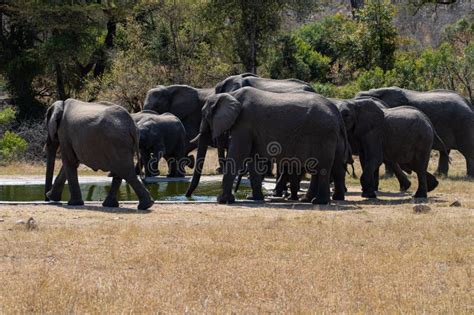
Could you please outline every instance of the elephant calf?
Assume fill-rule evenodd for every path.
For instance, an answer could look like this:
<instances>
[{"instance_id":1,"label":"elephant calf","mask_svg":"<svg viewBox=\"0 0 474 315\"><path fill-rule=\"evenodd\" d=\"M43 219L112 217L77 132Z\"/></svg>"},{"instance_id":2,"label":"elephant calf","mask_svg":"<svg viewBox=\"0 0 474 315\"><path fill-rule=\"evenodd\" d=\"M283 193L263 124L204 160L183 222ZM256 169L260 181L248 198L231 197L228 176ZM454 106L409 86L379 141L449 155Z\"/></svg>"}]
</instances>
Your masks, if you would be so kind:
<instances>
[{"instance_id":1,"label":"elephant calf","mask_svg":"<svg viewBox=\"0 0 474 315\"><path fill-rule=\"evenodd\" d=\"M387 108L378 100L371 98L360 98L362 99L349 100L339 103L338 106L344 120L351 144L358 149L363 172L361 177L362 197L372 198L376 197L375 191L377 186L378 169L383 161L389 161L394 165L399 164L404 170L416 172L418 179L418 188L414 196L416 198L426 198L428 192L436 188L438 184L436 178L427 171L432 145L435 137L442 143L435 131L428 117L416 108L408 106L404 106L393 108Z\"/></svg>"},{"instance_id":2,"label":"elephant calf","mask_svg":"<svg viewBox=\"0 0 474 315\"><path fill-rule=\"evenodd\" d=\"M138 113L131 114L138 128L140 136L139 139L139 145L141 156L141 161L145 168L145 172L146 176L150 176L159 175L158 167L158 163L161 157L165 158L169 168L168 177L184 177L185 173L184 166L194 167L194 156L186 157L186 131L180 120L174 115L170 113L165 113L160 115L156 112L151 110L144 110Z\"/></svg>"},{"instance_id":3,"label":"elephant calf","mask_svg":"<svg viewBox=\"0 0 474 315\"><path fill-rule=\"evenodd\" d=\"M103 203L103 206L112 207L118 207L117 195L122 179L126 180L133 188L139 199L138 209L145 210L152 206L154 202L148 191L136 176L134 166L134 155L138 153L138 131L129 113L122 107L109 103L88 103L73 99L69 99L65 101L57 101L47 110L46 119L46 124L48 132L46 148L47 154L47 165L45 185L46 200L59 201L66 180L68 181L70 193L69 205L84 205L78 181L77 168L81 162L94 170L110 171L113 175L112 185L108 195ZM53 184L52 183L56 153L59 146L63 165Z\"/></svg>"}]
</instances>

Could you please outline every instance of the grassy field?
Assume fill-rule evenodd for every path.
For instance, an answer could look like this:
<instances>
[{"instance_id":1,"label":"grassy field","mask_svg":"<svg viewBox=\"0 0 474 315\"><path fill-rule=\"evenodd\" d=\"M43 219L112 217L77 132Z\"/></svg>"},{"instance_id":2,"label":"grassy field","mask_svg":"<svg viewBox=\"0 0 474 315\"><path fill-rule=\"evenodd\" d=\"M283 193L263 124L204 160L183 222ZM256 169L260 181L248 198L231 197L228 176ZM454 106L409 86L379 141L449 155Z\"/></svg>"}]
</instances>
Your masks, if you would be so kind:
<instances>
[{"instance_id":1,"label":"grassy field","mask_svg":"<svg viewBox=\"0 0 474 315\"><path fill-rule=\"evenodd\" d=\"M464 160L454 154L451 177L441 179L439 188L431 194L428 203L431 210L426 213L414 213L410 195L397 193L394 179L382 180L383 193L378 201L366 201L359 197L357 181L351 178L348 200L321 207L300 204L230 205L203 205L157 204L148 212L137 212L133 207L116 210L93 206L75 208L49 205L27 206L0 205L0 313L87 313L216 312L220 313L249 312L307 313L313 311L332 313L380 312L391 313L473 313L474 203L474 183L460 176L465 173ZM28 230L25 224L16 224L19 219L27 220L31 215L36 219L38 229ZM456 199L461 204L457 207L449 207Z\"/></svg>"}]
</instances>

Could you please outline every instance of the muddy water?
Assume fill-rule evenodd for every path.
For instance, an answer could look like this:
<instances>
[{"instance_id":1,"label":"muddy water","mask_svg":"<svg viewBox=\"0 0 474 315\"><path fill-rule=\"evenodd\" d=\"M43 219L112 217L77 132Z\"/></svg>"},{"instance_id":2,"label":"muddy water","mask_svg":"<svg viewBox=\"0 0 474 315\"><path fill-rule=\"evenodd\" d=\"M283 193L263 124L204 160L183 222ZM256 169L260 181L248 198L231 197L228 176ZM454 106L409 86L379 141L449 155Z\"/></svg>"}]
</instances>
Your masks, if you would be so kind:
<instances>
[{"instance_id":1,"label":"muddy water","mask_svg":"<svg viewBox=\"0 0 474 315\"><path fill-rule=\"evenodd\" d=\"M188 200L195 201L215 201L220 191L221 185L221 181L210 181L206 182L201 182L191 198L185 197L185 193L188 187L189 183L185 182L163 182L150 184L146 185L154 199L158 201L184 201ZM27 185L0 185L0 201L40 201L44 200L44 185L36 184L29 184ZM82 194L84 201L100 201L104 200L110 188L110 183L102 182L100 183L89 183L80 185ZM132 201L137 200L136 195L131 187L123 182L120 189L118 197L120 201ZM246 195L250 193L250 188L245 185L241 185L235 197L238 199L245 199ZM63 202L69 200L69 191L66 184L62 197Z\"/></svg>"}]
</instances>

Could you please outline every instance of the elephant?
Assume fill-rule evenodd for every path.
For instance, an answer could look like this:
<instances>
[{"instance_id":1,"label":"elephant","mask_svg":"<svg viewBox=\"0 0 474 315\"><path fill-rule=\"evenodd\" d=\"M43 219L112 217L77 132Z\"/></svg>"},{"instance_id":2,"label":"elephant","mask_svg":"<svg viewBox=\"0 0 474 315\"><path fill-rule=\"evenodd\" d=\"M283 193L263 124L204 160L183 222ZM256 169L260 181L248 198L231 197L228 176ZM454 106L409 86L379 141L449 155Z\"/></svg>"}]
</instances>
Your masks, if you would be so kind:
<instances>
[{"instance_id":1,"label":"elephant","mask_svg":"<svg viewBox=\"0 0 474 315\"><path fill-rule=\"evenodd\" d=\"M251 73L244 73L242 74L230 76L216 85L215 90L216 94L233 92L243 87L253 87L260 90L277 93L297 92L299 91L316 92L309 84L303 81L296 79L277 80L273 79L263 78ZM266 176L273 176L272 171L273 166L272 163L268 163ZM238 182L240 182L241 178L244 174L244 172L240 172ZM282 177L280 176L276 176L283 180L287 178L287 176ZM286 181L283 185L286 186Z\"/></svg>"},{"instance_id":2,"label":"elephant","mask_svg":"<svg viewBox=\"0 0 474 315\"><path fill-rule=\"evenodd\" d=\"M360 179L362 187L362 197L376 198L375 191L378 185L378 169L383 161L398 170L397 163L405 170L416 172L418 179L418 188L413 197L418 198L427 198L427 192L431 191L437 187L438 182L434 176L427 171L432 146L435 138L443 145L430 120L422 111L410 106L403 106L392 108L387 108L378 100L371 98L361 98L342 102L338 106L343 118L351 145L358 150L363 171Z\"/></svg>"},{"instance_id":3,"label":"elephant","mask_svg":"<svg viewBox=\"0 0 474 315\"><path fill-rule=\"evenodd\" d=\"M129 113L122 107L108 103L90 103L72 99L68 99L64 101L57 101L48 108L46 115L47 138L46 142L47 162L45 185L46 201L59 201L66 179L69 183L70 199L67 205L84 205L78 181L77 168L81 162L94 170L110 171L113 176L111 189L103 203L105 207L118 207L117 194L123 178L131 185L139 199L138 209L145 210L152 206L154 202L145 186L140 182L135 173L134 160L134 155L139 153L139 137L137 128ZM55 157L59 147L63 166L53 184L52 180L54 172Z\"/></svg>"},{"instance_id":4,"label":"elephant","mask_svg":"<svg viewBox=\"0 0 474 315\"><path fill-rule=\"evenodd\" d=\"M146 176L159 175L158 166L159 158L164 157L168 164L168 177L184 177L185 173L184 166L194 167L194 156L186 157L185 153L186 143L186 131L180 120L174 115L170 113L159 114L151 110L145 110L131 115L138 128L139 132L139 146L142 165L145 167L145 172ZM156 167L152 166L153 162L156 162Z\"/></svg>"},{"instance_id":5,"label":"elephant","mask_svg":"<svg viewBox=\"0 0 474 315\"><path fill-rule=\"evenodd\" d=\"M192 180L185 196L191 196L199 182L208 144L226 131L230 131L230 143L222 183L222 191L218 198L218 203L233 203L235 199L232 193L233 182L238 172L248 163L253 200L264 200L261 186L262 174L258 166L261 161L273 160L279 165L286 163L296 166L294 174L301 174L303 170L311 175L310 186L305 198L316 204L326 204L330 201L329 179L339 143L347 143L346 139L341 139L341 130L344 126L337 108L325 98L315 93L302 92L292 93L276 93L260 90L250 87L245 87L233 92L212 95L203 107L202 118L199 136L193 140L198 142L197 160ZM336 179L335 195L344 196L344 171L340 167L332 174Z\"/></svg>"},{"instance_id":6,"label":"elephant","mask_svg":"<svg viewBox=\"0 0 474 315\"><path fill-rule=\"evenodd\" d=\"M152 110L160 114L168 112L178 117L181 121L186 131L186 144L185 154L188 155L192 150L196 149L196 144L189 142L198 135L201 121L201 111L208 97L214 94L214 88L204 89L195 88L187 85L174 85L166 86L160 85L148 91L144 103L144 110ZM217 144L217 142L226 143L226 139L215 139L217 140L209 145L218 147L219 163L222 164L225 158L225 148ZM221 165L217 170L218 173L221 173Z\"/></svg>"},{"instance_id":7,"label":"elephant","mask_svg":"<svg viewBox=\"0 0 474 315\"><path fill-rule=\"evenodd\" d=\"M373 89L358 93L356 97L362 97L366 96L378 98L383 101L390 107L394 107L406 105L417 108L427 115L448 150L446 155L443 147L440 142L435 139L433 149L440 151L440 158L437 173L447 175L449 167L449 150L454 149L459 150L466 160L467 170L467 176L474 177L474 112L471 104L465 98L453 91L443 90L436 90L425 92L421 92L404 89L397 87L387 87L385 88Z\"/></svg>"}]
</instances>

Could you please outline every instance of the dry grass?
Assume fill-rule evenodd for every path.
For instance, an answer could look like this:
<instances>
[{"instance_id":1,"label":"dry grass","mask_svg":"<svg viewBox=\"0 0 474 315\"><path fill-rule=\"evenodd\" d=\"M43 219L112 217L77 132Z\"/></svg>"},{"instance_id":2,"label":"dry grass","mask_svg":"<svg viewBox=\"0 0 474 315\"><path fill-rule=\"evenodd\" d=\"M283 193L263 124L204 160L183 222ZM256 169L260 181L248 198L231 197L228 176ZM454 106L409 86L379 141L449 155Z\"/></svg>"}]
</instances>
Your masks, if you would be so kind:
<instances>
[{"instance_id":1,"label":"dry grass","mask_svg":"<svg viewBox=\"0 0 474 315\"><path fill-rule=\"evenodd\" d=\"M403 195L385 195L380 202L362 201L354 192L349 195L348 201L325 207L282 205L231 206L211 205L155 205L150 212L137 212L131 208L113 211L93 206L74 208L54 206L0 206L0 290L0 313L85 313L218 312L255 312L304 313L312 312L429 313L473 313L474 303L472 287L473 275L474 233L473 228L474 182L455 177L441 180L439 189L431 194L429 205L432 210L424 214L414 214L410 199ZM37 220L39 230L29 231L14 222L32 216ZM453 174L464 173L464 163L458 163L455 155ZM395 191L394 180L383 180L381 185ZM461 202L461 207L448 207L456 199Z\"/></svg>"}]
</instances>

